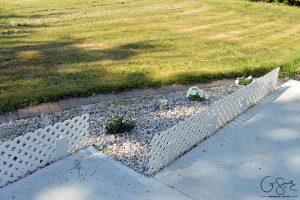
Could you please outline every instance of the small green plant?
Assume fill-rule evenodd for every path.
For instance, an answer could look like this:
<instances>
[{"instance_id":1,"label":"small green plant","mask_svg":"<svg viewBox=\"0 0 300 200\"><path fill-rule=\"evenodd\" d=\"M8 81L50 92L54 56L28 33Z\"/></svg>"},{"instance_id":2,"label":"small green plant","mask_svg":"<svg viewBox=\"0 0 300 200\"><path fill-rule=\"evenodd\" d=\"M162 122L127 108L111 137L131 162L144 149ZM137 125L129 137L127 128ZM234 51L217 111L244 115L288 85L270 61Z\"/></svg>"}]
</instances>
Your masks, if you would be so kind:
<instances>
[{"instance_id":1,"label":"small green plant","mask_svg":"<svg viewBox=\"0 0 300 200\"><path fill-rule=\"evenodd\" d=\"M240 83L238 84L243 85L247 85L251 83L252 81L252 79L244 79L240 80Z\"/></svg>"},{"instance_id":2,"label":"small green plant","mask_svg":"<svg viewBox=\"0 0 300 200\"><path fill-rule=\"evenodd\" d=\"M135 122L131 117L127 118L126 118L123 116L117 116L119 115L115 116L108 121L106 127L106 132L109 134L114 134L126 132L130 132L135 126Z\"/></svg>"},{"instance_id":3,"label":"small green plant","mask_svg":"<svg viewBox=\"0 0 300 200\"><path fill-rule=\"evenodd\" d=\"M207 93L203 90L201 89L197 86L194 86L189 88L186 94L186 98L188 98L188 100L192 101L196 101L201 102L207 100L209 97Z\"/></svg>"},{"instance_id":4,"label":"small green plant","mask_svg":"<svg viewBox=\"0 0 300 200\"><path fill-rule=\"evenodd\" d=\"M109 148L105 147L101 149L100 148L100 152L105 153L107 153L108 149Z\"/></svg>"},{"instance_id":5,"label":"small green plant","mask_svg":"<svg viewBox=\"0 0 300 200\"><path fill-rule=\"evenodd\" d=\"M244 86L249 84L253 81L253 77L251 76L248 77L244 78L246 77L241 77L236 79L235 82L236 85L244 85Z\"/></svg>"},{"instance_id":6,"label":"small green plant","mask_svg":"<svg viewBox=\"0 0 300 200\"><path fill-rule=\"evenodd\" d=\"M201 95L197 94L196 95L192 95L188 96L188 98L190 101L194 101L201 102L207 100L204 98L199 96Z\"/></svg>"}]
</instances>

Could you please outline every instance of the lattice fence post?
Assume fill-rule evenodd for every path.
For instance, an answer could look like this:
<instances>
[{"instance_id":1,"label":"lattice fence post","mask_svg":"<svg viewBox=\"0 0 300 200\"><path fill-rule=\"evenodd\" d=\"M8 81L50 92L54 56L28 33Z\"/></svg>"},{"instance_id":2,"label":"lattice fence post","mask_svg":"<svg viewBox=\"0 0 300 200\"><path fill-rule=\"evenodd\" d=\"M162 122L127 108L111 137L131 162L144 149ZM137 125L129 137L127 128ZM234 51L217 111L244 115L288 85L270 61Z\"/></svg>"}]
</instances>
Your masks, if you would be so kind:
<instances>
[{"instance_id":1,"label":"lattice fence post","mask_svg":"<svg viewBox=\"0 0 300 200\"><path fill-rule=\"evenodd\" d=\"M239 113L241 113L248 109L248 99L249 98L245 97L241 99L241 105L240 103L241 108L241 112Z\"/></svg>"},{"instance_id":2,"label":"lattice fence post","mask_svg":"<svg viewBox=\"0 0 300 200\"><path fill-rule=\"evenodd\" d=\"M278 76L280 69L281 68L276 68L276 70L275 68L272 72L268 73L273 75L269 78L268 82L269 80L269 92L270 92L274 91L275 87L276 89Z\"/></svg>"},{"instance_id":3,"label":"lattice fence post","mask_svg":"<svg viewBox=\"0 0 300 200\"><path fill-rule=\"evenodd\" d=\"M274 85L272 80L268 80L268 93L272 92L274 89Z\"/></svg>"},{"instance_id":4,"label":"lattice fence post","mask_svg":"<svg viewBox=\"0 0 300 200\"><path fill-rule=\"evenodd\" d=\"M57 139L55 143L56 156L56 160L62 159L62 158L66 157L68 153L67 150L67 141L65 137L61 137Z\"/></svg>"},{"instance_id":5,"label":"lattice fence post","mask_svg":"<svg viewBox=\"0 0 300 200\"><path fill-rule=\"evenodd\" d=\"M210 133L209 133L210 135L214 134L217 130L217 121L218 117L216 113L213 113L211 117L210 118L210 123L209 121L210 125L209 123L210 129Z\"/></svg>"},{"instance_id":6,"label":"lattice fence post","mask_svg":"<svg viewBox=\"0 0 300 200\"><path fill-rule=\"evenodd\" d=\"M167 161L166 165L167 165L175 160L177 156L176 149L176 141L173 141L169 143L167 147Z\"/></svg>"}]
</instances>

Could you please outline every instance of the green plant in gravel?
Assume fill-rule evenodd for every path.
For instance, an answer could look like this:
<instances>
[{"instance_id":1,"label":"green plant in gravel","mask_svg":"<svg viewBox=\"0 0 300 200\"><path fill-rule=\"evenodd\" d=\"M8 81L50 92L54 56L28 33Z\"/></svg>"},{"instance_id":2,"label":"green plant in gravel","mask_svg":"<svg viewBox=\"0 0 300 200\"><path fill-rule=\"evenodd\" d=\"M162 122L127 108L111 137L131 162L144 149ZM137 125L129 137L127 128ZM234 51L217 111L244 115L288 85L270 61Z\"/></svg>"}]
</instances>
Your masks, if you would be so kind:
<instances>
[{"instance_id":1,"label":"green plant in gravel","mask_svg":"<svg viewBox=\"0 0 300 200\"><path fill-rule=\"evenodd\" d=\"M207 100L204 98L199 96L201 95L197 94L195 95L191 95L187 98L191 101L195 101L200 102Z\"/></svg>"},{"instance_id":2,"label":"green plant in gravel","mask_svg":"<svg viewBox=\"0 0 300 200\"><path fill-rule=\"evenodd\" d=\"M252 81L252 79L244 79L240 80L240 83L238 84L243 85L247 85L251 83Z\"/></svg>"},{"instance_id":3,"label":"green plant in gravel","mask_svg":"<svg viewBox=\"0 0 300 200\"><path fill-rule=\"evenodd\" d=\"M247 76L249 77L244 78L246 77L241 77L236 79L235 82L236 85L246 85L250 84L253 80L253 77L251 76Z\"/></svg>"},{"instance_id":4,"label":"green plant in gravel","mask_svg":"<svg viewBox=\"0 0 300 200\"><path fill-rule=\"evenodd\" d=\"M135 122L131 117L127 118L123 117L125 116L120 116L119 115L115 116L108 121L106 127L106 132L109 134L116 134L126 132L130 132L135 126Z\"/></svg>"},{"instance_id":5,"label":"green plant in gravel","mask_svg":"<svg viewBox=\"0 0 300 200\"><path fill-rule=\"evenodd\" d=\"M101 149L100 148L100 152L105 153L107 153L108 149L109 148L105 147Z\"/></svg>"},{"instance_id":6,"label":"green plant in gravel","mask_svg":"<svg viewBox=\"0 0 300 200\"><path fill-rule=\"evenodd\" d=\"M186 98L188 98L188 100L192 101L196 101L201 102L207 100L209 96L208 95L205 91L201 89L197 86L194 86L189 88L186 94Z\"/></svg>"}]
</instances>

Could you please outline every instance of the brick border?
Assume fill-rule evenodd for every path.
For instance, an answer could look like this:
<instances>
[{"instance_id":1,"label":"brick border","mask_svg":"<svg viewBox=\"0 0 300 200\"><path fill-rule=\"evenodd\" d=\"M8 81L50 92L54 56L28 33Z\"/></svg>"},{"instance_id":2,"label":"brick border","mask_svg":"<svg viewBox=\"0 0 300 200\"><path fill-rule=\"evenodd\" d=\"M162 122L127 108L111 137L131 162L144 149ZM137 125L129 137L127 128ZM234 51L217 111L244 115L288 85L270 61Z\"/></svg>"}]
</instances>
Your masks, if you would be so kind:
<instances>
[{"instance_id":1,"label":"brick border","mask_svg":"<svg viewBox=\"0 0 300 200\"><path fill-rule=\"evenodd\" d=\"M60 100L56 102L43 103L36 106L20 109L2 114L0 116L0 123L7 123L7 122L41 115L43 113L49 114L50 113L58 112L85 105L98 103L118 99L127 99L144 96L148 96L162 94L170 93L171 92L187 90L190 86L197 86L201 88L206 88L219 86L224 85L229 85L234 83L234 79L223 79L221 80L214 81L210 83L204 83L185 85L175 85L177 84L156 88L134 89L113 94L107 94L105 95L101 94L93 96L80 98L72 98L68 99Z\"/></svg>"}]
</instances>

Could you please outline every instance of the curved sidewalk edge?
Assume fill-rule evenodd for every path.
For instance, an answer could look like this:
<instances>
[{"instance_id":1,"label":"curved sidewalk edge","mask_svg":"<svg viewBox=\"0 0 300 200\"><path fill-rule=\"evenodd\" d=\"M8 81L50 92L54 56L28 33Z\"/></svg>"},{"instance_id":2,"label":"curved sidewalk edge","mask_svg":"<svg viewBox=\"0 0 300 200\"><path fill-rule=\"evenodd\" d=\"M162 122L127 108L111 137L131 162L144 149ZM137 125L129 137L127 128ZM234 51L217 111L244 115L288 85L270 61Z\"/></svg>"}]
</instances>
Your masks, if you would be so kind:
<instances>
[{"instance_id":1,"label":"curved sidewalk edge","mask_svg":"<svg viewBox=\"0 0 300 200\"><path fill-rule=\"evenodd\" d=\"M0 193L1 199L10 200L62 200L97 200L101 199L110 200L120 200L124 199L137 200L144 199L159 200L163 199L170 200L192 200L189 197L151 178L143 176L98 151L92 147L89 147L38 171L20 180L0 189Z\"/></svg>"}]
</instances>

